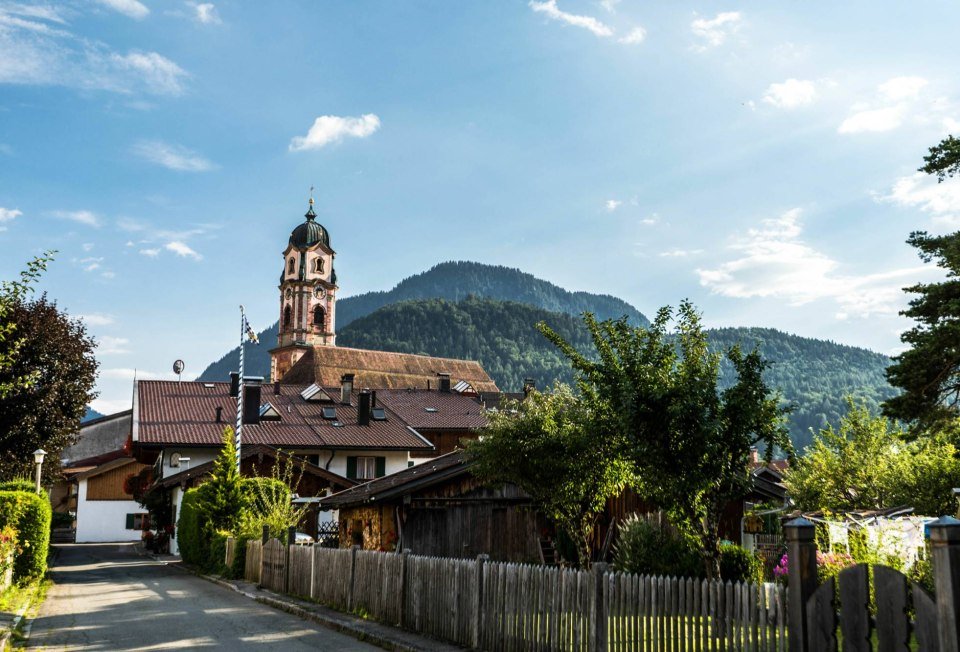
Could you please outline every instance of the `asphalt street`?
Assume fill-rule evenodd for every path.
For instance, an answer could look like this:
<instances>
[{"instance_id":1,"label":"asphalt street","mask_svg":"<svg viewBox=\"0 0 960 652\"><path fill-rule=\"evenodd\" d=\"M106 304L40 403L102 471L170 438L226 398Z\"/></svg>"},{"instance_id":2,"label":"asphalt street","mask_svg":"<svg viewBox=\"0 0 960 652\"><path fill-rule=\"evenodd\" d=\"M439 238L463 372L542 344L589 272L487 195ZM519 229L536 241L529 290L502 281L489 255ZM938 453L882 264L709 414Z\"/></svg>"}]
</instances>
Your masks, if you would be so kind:
<instances>
[{"instance_id":1,"label":"asphalt street","mask_svg":"<svg viewBox=\"0 0 960 652\"><path fill-rule=\"evenodd\" d=\"M59 554L50 572L54 583L33 624L27 647L46 650L149 650L219 648L229 650L256 649L365 651L379 649L315 624L255 602L241 595L162 563L138 555L132 544L76 544L57 546Z\"/></svg>"}]
</instances>

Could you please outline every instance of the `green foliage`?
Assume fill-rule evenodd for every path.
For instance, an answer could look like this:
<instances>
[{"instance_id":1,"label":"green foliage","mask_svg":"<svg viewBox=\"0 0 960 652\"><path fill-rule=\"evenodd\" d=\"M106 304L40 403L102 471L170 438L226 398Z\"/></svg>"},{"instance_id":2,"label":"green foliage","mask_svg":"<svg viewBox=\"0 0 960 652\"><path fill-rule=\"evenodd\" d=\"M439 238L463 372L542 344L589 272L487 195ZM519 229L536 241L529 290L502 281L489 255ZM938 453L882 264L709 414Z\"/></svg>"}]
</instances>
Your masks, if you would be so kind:
<instances>
[{"instance_id":1,"label":"green foliage","mask_svg":"<svg viewBox=\"0 0 960 652\"><path fill-rule=\"evenodd\" d=\"M46 572L52 513L52 509L47 494L38 494L32 491L0 491L0 528L11 527L15 529L17 540L17 553L14 565L14 579L20 583L41 577Z\"/></svg>"},{"instance_id":2,"label":"green foliage","mask_svg":"<svg viewBox=\"0 0 960 652\"><path fill-rule=\"evenodd\" d=\"M248 505L241 517L238 530L242 535L252 538L260 538L263 526L268 525L270 536L283 540L289 527L298 525L308 510L305 505L297 506L291 502L292 488L299 485L303 472L303 465L298 466L293 456L284 455L279 451L269 477L256 477L244 479L242 483L242 491L247 497Z\"/></svg>"},{"instance_id":3,"label":"green foliage","mask_svg":"<svg viewBox=\"0 0 960 652\"><path fill-rule=\"evenodd\" d=\"M206 548L203 537L201 515L199 506L200 498L200 488L192 488L185 492L181 501L177 530L177 541L181 557L184 562L196 566L202 566L206 557Z\"/></svg>"},{"instance_id":4,"label":"green foliage","mask_svg":"<svg viewBox=\"0 0 960 652\"><path fill-rule=\"evenodd\" d=\"M259 540L261 537L254 537L246 536L241 534L234 537L236 541L235 553L233 563L231 567L225 569L225 575L230 579L243 579L245 572L246 545L249 540Z\"/></svg>"},{"instance_id":5,"label":"green foliage","mask_svg":"<svg viewBox=\"0 0 960 652\"><path fill-rule=\"evenodd\" d=\"M241 477L236 466L236 449L233 428L228 426L223 431L223 445L214 461L210 478L203 486L204 490L200 495L200 502L198 506L201 512L204 531L208 533L223 530L229 532L237 531L246 505L247 495L243 490Z\"/></svg>"},{"instance_id":6,"label":"green foliage","mask_svg":"<svg viewBox=\"0 0 960 652\"><path fill-rule=\"evenodd\" d=\"M4 398L13 391L23 391L35 385L39 378L39 370L33 369L19 370L16 365L21 349L28 339L25 334L17 332L17 324L12 315L16 306L24 303L29 295L33 292L35 284L53 257L54 251L48 251L27 263L27 268L21 272L19 280L0 282L0 399Z\"/></svg>"},{"instance_id":7,"label":"green foliage","mask_svg":"<svg viewBox=\"0 0 960 652\"><path fill-rule=\"evenodd\" d=\"M231 532L222 530L217 530L212 532L209 538L209 550L203 561L203 570L211 573L224 574L227 570L225 566L226 548L226 540L232 536Z\"/></svg>"},{"instance_id":8,"label":"green foliage","mask_svg":"<svg viewBox=\"0 0 960 652\"><path fill-rule=\"evenodd\" d=\"M943 181L948 177L952 177L960 172L960 140L951 135L929 149L929 154L924 157L925 165L918 170L929 174L936 174L939 183Z\"/></svg>"},{"instance_id":9,"label":"green foliage","mask_svg":"<svg viewBox=\"0 0 960 652\"><path fill-rule=\"evenodd\" d=\"M0 482L0 491L22 491L30 493L36 493L36 486L35 481L24 477L19 477L13 479Z\"/></svg>"},{"instance_id":10,"label":"green foliage","mask_svg":"<svg viewBox=\"0 0 960 652\"><path fill-rule=\"evenodd\" d=\"M63 528L68 528L72 526L74 520L74 516L66 512L53 512L52 516L51 527L52 529Z\"/></svg>"},{"instance_id":11,"label":"green foliage","mask_svg":"<svg viewBox=\"0 0 960 652\"><path fill-rule=\"evenodd\" d=\"M709 349L707 334L702 329L700 316L691 303L684 301L678 309L674 333L667 333L674 316L671 308L662 308L649 328L634 328L624 320L599 322L589 314L584 317L597 354L595 359L584 355L545 324L540 329L568 358L577 372L579 389L592 410L606 415L614 422L611 438L623 442L634 471L640 493L667 511L671 522L685 534L698 537L709 577L719 574L719 525L723 510L730 501L742 498L750 488L749 457L752 446L790 450L780 399L762 379L767 364L756 350L744 355L738 346L730 347L725 356L737 379L721 390L719 375L722 356Z\"/></svg>"},{"instance_id":12,"label":"green foliage","mask_svg":"<svg viewBox=\"0 0 960 652\"><path fill-rule=\"evenodd\" d=\"M850 398L850 409L835 430L832 425L819 432L803 457L798 458L786 473L785 480L789 493L799 508L807 511L824 510L835 511L887 508L906 505L913 506L918 514L935 516L950 513L954 510L952 488L960 485L960 453L948 433L934 433L922 439L910 442L904 442L905 431L881 416L873 416L864 404L858 405Z\"/></svg>"},{"instance_id":13,"label":"green foliage","mask_svg":"<svg viewBox=\"0 0 960 652\"><path fill-rule=\"evenodd\" d=\"M18 339L0 341L0 356L6 355L8 361L0 369L0 385L8 388L0 399L0 476L31 475L34 469L33 450L41 448L48 452L43 467L46 484L55 480L60 468L59 458L61 450L75 441L86 406L96 395L94 391L97 362L94 356L95 342L88 335L82 322L70 318L44 296L35 300L6 303L0 329L13 326ZM25 384L20 381L30 377L36 382ZM7 347L15 342L14 350Z\"/></svg>"},{"instance_id":14,"label":"green foliage","mask_svg":"<svg viewBox=\"0 0 960 652\"><path fill-rule=\"evenodd\" d=\"M680 577L701 577L704 569L702 558L694 541L672 534L668 531L650 524L635 515L631 515L618 525L618 539L614 547L614 558L613 565L616 570L638 574Z\"/></svg>"},{"instance_id":15,"label":"green foliage","mask_svg":"<svg viewBox=\"0 0 960 652\"><path fill-rule=\"evenodd\" d=\"M763 559L756 554L738 545L731 543L725 543L720 546L720 578L725 581L742 582L749 582L755 584L760 584L765 580Z\"/></svg>"},{"instance_id":16,"label":"green foliage","mask_svg":"<svg viewBox=\"0 0 960 652\"><path fill-rule=\"evenodd\" d=\"M446 262L404 280L389 292L372 292L337 300L337 315L338 339L349 324L386 306L400 302L427 299L443 299L449 302L459 302L470 297L482 297L495 300L521 303L531 307L573 317L588 310L602 318L617 318L626 315L631 324L642 325L648 323L646 317L628 303L615 297L584 292L571 292L515 269L470 262ZM229 371L237 368L238 349L234 349L218 361L208 366L198 379L222 381L227 378ZM247 351L246 363L251 373L268 376L270 372L270 359L266 347L255 347ZM279 326L275 324L260 334L260 341L276 341ZM558 376L536 375L543 383L550 384ZM512 382L501 386L519 388L521 384ZM417 352L430 350L425 348L409 350L405 348L401 351ZM385 344L380 350L401 350L386 348ZM522 371L515 376L522 380ZM406 342L413 346L413 339ZM432 355L443 355L440 351Z\"/></svg>"},{"instance_id":17,"label":"green foliage","mask_svg":"<svg viewBox=\"0 0 960 652\"><path fill-rule=\"evenodd\" d=\"M585 568L590 562L589 538L607 498L619 492L630 479L629 466L620 454L623 448L606 412L593 409L573 394L569 387L557 385L549 395L533 392L524 402L502 405L499 411L491 415L491 423L481 439L470 443L467 449L475 464L476 474L492 482L510 482L519 486L531 496L540 510L570 536L576 544L579 564Z\"/></svg>"}]
</instances>

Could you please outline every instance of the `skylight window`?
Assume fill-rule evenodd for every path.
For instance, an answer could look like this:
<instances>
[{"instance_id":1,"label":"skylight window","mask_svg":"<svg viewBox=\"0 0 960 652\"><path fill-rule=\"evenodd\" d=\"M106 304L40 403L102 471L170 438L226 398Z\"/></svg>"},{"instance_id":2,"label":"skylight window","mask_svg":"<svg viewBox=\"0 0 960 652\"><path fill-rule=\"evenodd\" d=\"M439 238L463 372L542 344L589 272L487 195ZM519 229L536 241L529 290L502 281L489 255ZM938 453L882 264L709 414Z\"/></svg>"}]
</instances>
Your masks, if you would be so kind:
<instances>
[{"instance_id":1,"label":"skylight window","mask_svg":"<svg viewBox=\"0 0 960 652\"><path fill-rule=\"evenodd\" d=\"M314 383L302 391L300 394L303 399L307 401L332 401L331 397L318 385Z\"/></svg>"},{"instance_id":2,"label":"skylight window","mask_svg":"<svg viewBox=\"0 0 960 652\"><path fill-rule=\"evenodd\" d=\"M203 386L208 389L210 389L215 388L215 384L213 383L204 383Z\"/></svg>"},{"instance_id":3,"label":"skylight window","mask_svg":"<svg viewBox=\"0 0 960 652\"><path fill-rule=\"evenodd\" d=\"M280 420L281 416L279 412L272 404L268 402L260 407L259 414L261 420Z\"/></svg>"},{"instance_id":4,"label":"skylight window","mask_svg":"<svg viewBox=\"0 0 960 652\"><path fill-rule=\"evenodd\" d=\"M439 412L439 408L433 407L425 407L424 410L429 413L435 413Z\"/></svg>"},{"instance_id":5,"label":"skylight window","mask_svg":"<svg viewBox=\"0 0 960 652\"><path fill-rule=\"evenodd\" d=\"M385 409L381 407L376 407L372 409L372 419L376 421L386 421L386 416Z\"/></svg>"},{"instance_id":6,"label":"skylight window","mask_svg":"<svg viewBox=\"0 0 960 652\"><path fill-rule=\"evenodd\" d=\"M327 406L322 408L322 415L324 419L331 420L336 420L336 408L331 406Z\"/></svg>"}]
</instances>

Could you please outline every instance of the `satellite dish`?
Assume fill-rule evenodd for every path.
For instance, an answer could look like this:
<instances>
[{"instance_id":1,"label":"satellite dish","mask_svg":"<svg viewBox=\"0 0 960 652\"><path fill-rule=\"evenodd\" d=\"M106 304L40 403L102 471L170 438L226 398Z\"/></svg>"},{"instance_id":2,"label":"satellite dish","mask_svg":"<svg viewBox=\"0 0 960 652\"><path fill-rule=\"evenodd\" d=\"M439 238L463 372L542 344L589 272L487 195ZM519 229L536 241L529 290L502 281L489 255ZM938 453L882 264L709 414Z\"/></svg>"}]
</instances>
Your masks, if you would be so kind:
<instances>
[{"instance_id":1,"label":"satellite dish","mask_svg":"<svg viewBox=\"0 0 960 652\"><path fill-rule=\"evenodd\" d=\"M173 372L179 375L182 373L185 367L183 360L177 359L173 364Z\"/></svg>"},{"instance_id":2,"label":"satellite dish","mask_svg":"<svg viewBox=\"0 0 960 652\"><path fill-rule=\"evenodd\" d=\"M181 456L179 452L175 452L170 455L169 466L173 468L179 468L181 460Z\"/></svg>"}]
</instances>

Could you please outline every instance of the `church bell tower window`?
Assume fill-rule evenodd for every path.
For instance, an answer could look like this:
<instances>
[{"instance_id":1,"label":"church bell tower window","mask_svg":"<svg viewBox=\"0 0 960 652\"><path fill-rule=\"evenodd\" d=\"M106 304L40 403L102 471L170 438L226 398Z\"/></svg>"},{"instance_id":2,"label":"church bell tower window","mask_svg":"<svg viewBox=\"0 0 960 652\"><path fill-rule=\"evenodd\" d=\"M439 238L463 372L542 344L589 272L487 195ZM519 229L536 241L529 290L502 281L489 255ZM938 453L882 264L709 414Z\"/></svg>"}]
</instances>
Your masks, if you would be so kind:
<instances>
[{"instance_id":1,"label":"church bell tower window","mask_svg":"<svg viewBox=\"0 0 960 652\"><path fill-rule=\"evenodd\" d=\"M313 312L313 324L316 329L322 332L325 328L325 312L324 308L320 305L315 305Z\"/></svg>"},{"instance_id":2,"label":"church bell tower window","mask_svg":"<svg viewBox=\"0 0 960 652\"><path fill-rule=\"evenodd\" d=\"M292 326L292 315L291 306L287 305L284 309L283 314L283 330L290 330Z\"/></svg>"},{"instance_id":3,"label":"church bell tower window","mask_svg":"<svg viewBox=\"0 0 960 652\"><path fill-rule=\"evenodd\" d=\"M289 274L293 274L294 273L295 265L295 258L291 257L289 260L288 268L288 272Z\"/></svg>"}]
</instances>

